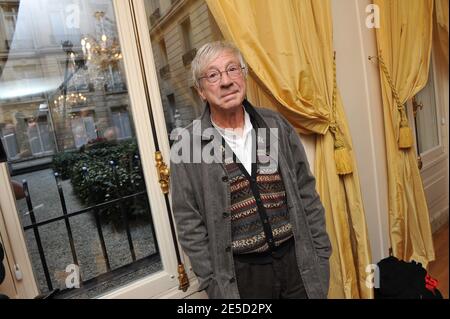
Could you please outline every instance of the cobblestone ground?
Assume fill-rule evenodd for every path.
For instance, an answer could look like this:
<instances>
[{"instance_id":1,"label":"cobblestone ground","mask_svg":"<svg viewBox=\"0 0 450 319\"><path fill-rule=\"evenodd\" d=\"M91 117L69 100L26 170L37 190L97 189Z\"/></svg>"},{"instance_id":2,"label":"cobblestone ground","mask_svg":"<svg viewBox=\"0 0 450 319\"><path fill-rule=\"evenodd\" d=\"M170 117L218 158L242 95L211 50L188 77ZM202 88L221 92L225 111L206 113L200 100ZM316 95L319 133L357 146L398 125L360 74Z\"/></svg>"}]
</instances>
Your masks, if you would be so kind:
<instances>
[{"instance_id":1,"label":"cobblestone ground","mask_svg":"<svg viewBox=\"0 0 450 319\"><path fill-rule=\"evenodd\" d=\"M86 281L106 272L106 267L94 218L91 212L70 218L70 225L72 232L82 280ZM39 227L39 232L53 285L53 288L66 289L65 280L67 276L66 267L73 263L68 234L64 221L58 221ZM19 182L27 180L37 222L57 217L62 215L61 201L57 189L56 182L51 169L46 169L35 172L14 176L13 179ZM125 230L118 230L109 224L103 224L102 229L112 269L132 263L130 251ZM148 221L131 221L130 226L137 260L156 252L149 215ZM163 269L158 257L157 262L153 263L126 275L109 280L93 290L80 295L81 298L90 298L129 282ZM34 269L36 279L42 293L48 291L47 285L33 230L29 229L25 233L29 253ZM83 208L73 192L70 181L66 180L62 184L67 209L69 213ZM22 199L17 201L18 212L23 226L30 225L30 220L26 200Z\"/></svg>"}]
</instances>

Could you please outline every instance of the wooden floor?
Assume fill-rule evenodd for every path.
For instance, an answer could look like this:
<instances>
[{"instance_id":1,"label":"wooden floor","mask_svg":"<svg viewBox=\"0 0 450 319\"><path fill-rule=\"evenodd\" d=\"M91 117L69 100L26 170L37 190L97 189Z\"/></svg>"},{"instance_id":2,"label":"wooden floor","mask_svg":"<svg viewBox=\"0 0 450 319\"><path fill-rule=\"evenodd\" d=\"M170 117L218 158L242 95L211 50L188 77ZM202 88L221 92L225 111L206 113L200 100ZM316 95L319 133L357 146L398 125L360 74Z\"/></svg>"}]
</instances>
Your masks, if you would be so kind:
<instances>
[{"instance_id":1,"label":"wooden floor","mask_svg":"<svg viewBox=\"0 0 450 319\"><path fill-rule=\"evenodd\" d=\"M447 223L433 235L433 238L435 250L436 260L429 265L428 270L429 274L434 278L436 278L439 282L438 288L442 294L444 298L449 299L449 224Z\"/></svg>"}]
</instances>

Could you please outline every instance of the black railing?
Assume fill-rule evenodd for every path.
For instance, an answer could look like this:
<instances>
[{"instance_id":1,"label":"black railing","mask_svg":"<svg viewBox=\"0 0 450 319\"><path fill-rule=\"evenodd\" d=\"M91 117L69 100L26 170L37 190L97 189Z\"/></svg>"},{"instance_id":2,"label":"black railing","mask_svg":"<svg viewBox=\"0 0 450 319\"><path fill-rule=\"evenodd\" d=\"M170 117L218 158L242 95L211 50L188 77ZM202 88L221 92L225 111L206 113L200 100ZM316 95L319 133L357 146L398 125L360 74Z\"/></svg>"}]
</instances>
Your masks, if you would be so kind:
<instances>
[{"instance_id":1,"label":"black railing","mask_svg":"<svg viewBox=\"0 0 450 319\"><path fill-rule=\"evenodd\" d=\"M23 180L23 187L25 195L28 212L30 216L31 224L24 227L24 231L33 230L34 235L48 290L50 291L54 290L53 283L50 274L45 251L43 247L39 228L45 225L56 223L60 221L64 221L69 241L72 258L74 264L79 265L70 220L73 217L92 212L101 246L102 254L105 262L106 272L101 274L94 278L83 281L80 274L80 285L81 289L90 287L94 283L101 283L114 277L114 275L121 274L127 269L134 270L138 264L142 264L146 261L154 261L159 252L147 195L147 191L137 191L133 187L133 194L121 194L119 184L119 177L117 171L117 166L114 161L110 161L111 168L113 172L114 178L112 182L116 184L116 198L72 212L68 212L63 189L61 183L61 178L58 173L54 173L63 215L37 222L36 219L27 181ZM119 207L122 219L125 227L129 250L133 261L116 269L111 269L111 263L106 245L101 222L101 214L107 212L107 208L114 208ZM153 253L137 260L130 228L127 209L124 202L142 197L144 203L144 207L150 216L150 223L155 249ZM66 293L69 289L63 289L56 294L59 295ZM82 168L86 171L86 166Z\"/></svg>"}]
</instances>

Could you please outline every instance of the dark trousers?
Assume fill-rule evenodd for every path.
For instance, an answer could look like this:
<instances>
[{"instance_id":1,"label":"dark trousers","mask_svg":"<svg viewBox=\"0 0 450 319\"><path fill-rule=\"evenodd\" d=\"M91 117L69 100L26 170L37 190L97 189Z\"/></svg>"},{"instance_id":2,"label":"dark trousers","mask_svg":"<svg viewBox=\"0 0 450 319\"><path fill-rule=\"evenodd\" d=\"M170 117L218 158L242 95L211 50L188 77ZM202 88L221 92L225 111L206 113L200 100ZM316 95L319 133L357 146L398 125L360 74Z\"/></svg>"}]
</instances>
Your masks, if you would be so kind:
<instances>
[{"instance_id":1,"label":"dark trousers","mask_svg":"<svg viewBox=\"0 0 450 319\"><path fill-rule=\"evenodd\" d=\"M237 284L240 295L242 299L308 299L307 294L303 284L296 261L294 245L290 245L289 249L284 255L279 258L272 257L271 262L262 263L242 261L237 258L234 259Z\"/></svg>"}]
</instances>

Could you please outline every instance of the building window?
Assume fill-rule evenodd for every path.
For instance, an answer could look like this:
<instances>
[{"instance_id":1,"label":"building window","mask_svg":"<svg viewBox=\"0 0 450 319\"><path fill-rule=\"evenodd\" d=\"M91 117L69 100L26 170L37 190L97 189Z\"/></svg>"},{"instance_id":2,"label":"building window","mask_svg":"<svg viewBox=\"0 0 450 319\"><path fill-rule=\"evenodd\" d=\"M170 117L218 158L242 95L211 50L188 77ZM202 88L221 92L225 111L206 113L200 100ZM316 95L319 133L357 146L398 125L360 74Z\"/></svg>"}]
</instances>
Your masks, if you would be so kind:
<instances>
[{"instance_id":1,"label":"building window","mask_svg":"<svg viewBox=\"0 0 450 319\"><path fill-rule=\"evenodd\" d=\"M190 18L188 16L181 24L181 29L184 47L184 52L186 52L190 51L193 47L192 33L191 26Z\"/></svg>"},{"instance_id":2,"label":"building window","mask_svg":"<svg viewBox=\"0 0 450 319\"><path fill-rule=\"evenodd\" d=\"M89 141L94 141L97 137L93 111L92 112L82 116L80 113L71 113L71 125L75 146L77 149L84 145L89 143Z\"/></svg>"},{"instance_id":3,"label":"building window","mask_svg":"<svg viewBox=\"0 0 450 319\"><path fill-rule=\"evenodd\" d=\"M168 55L167 50L166 43L164 39L161 39L159 43L161 62L161 63L159 71L160 76L164 79L168 79L170 76L170 69L168 59Z\"/></svg>"},{"instance_id":4,"label":"building window","mask_svg":"<svg viewBox=\"0 0 450 319\"><path fill-rule=\"evenodd\" d=\"M32 118L26 119L28 140L33 155L40 155L49 153L53 153L53 143L52 143L50 127L48 122L47 115L36 118Z\"/></svg>"},{"instance_id":5,"label":"building window","mask_svg":"<svg viewBox=\"0 0 450 319\"><path fill-rule=\"evenodd\" d=\"M112 113L112 121L113 125L115 128L116 137L118 140L131 138L132 136L132 132L129 115L128 111L127 110L118 108L120 109L113 110Z\"/></svg>"},{"instance_id":6,"label":"building window","mask_svg":"<svg viewBox=\"0 0 450 319\"><path fill-rule=\"evenodd\" d=\"M18 156L19 151L16 136L15 128L13 124L6 124L1 130L1 139L5 148L7 155L10 160L16 159Z\"/></svg>"},{"instance_id":7,"label":"building window","mask_svg":"<svg viewBox=\"0 0 450 319\"><path fill-rule=\"evenodd\" d=\"M69 40L74 44L79 43L81 36L80 29L76 27L69 26L67 22L67 14L63 8L58 4L54 4L58 9L51 11L48 13L50 21L51 29L50 34L52 43L59 45L63 42Z\"/></svg>"},{"instance_id":8,"label":"building window","mask_svg":"<svg viewBox=\"0 0 450 319\"><path fill-rule=\"evenodd\" d=\"M121 91L125 91L126 89L125 83L123 77L122 79L122 74L117 66L113 66L109 65L107 70L105 70L105 91L110 92Z\"/></svg>"},{"instance_id":9,"label":"building window","mask_svg":"<svg viewBox=\"0 0 450 319\"><path fill-rule=\"evenodd\" d=\"M6 39L8 46L9 46L13 38L16 26L17 20L18 8L15 6L2 6L3 15L4 19L3 20Z\"/></svg>"},{"instance_id":10,"label":"building window","mask_svg":"<svg viewBox=\"0 0 450 319\"><path fill-rule=\"evenodd\" d=\"M168 64L168 55L167 50L166 43L164 39L161 39L159 43L159 45L161 53L162 62L163 66Z\"/></svg>"}]
</instances>

